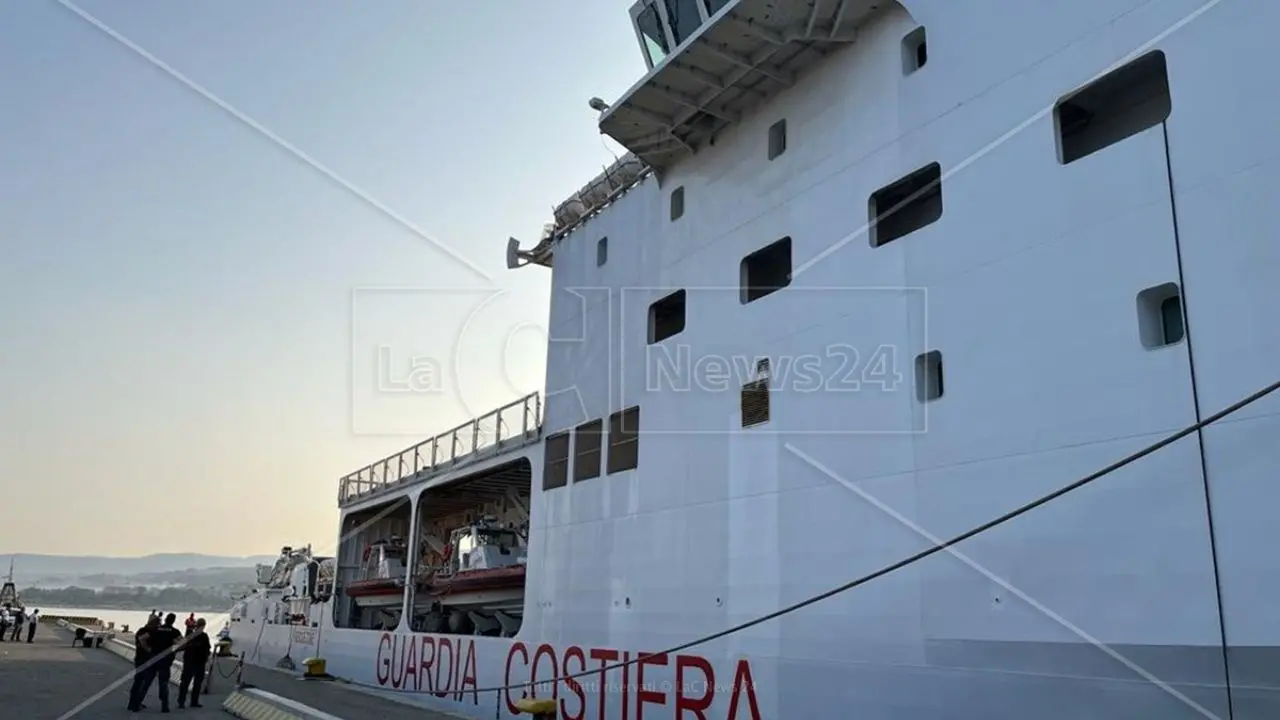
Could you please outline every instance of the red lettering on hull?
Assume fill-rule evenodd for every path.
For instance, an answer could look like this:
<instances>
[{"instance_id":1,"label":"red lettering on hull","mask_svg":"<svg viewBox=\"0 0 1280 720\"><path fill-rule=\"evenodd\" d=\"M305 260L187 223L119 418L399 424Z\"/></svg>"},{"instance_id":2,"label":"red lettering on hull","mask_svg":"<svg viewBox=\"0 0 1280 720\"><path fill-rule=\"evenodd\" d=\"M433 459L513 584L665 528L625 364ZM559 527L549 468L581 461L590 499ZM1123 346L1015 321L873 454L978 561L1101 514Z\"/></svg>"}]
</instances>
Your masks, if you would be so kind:
<instances>
[{"instance_id":1,"label":"red lettering on hull","mask_svg":"<svg viewBox=\"0 0 1280 720\"><path fill-rule=\"evenodd\" d=\"M447 698L457 702L469 701L478 706L477 663L474 641L464 638L438 638L434 636L402 635L384 632L379 641L376 665L376 680L379 685L409 692L426 692L441 698Z\"/></svg>"},{"instance_id":2,"label":"red lettering on hull","mask_svg":"<svg viewBox=\"0 0 1280 720\"><path fill-rule=\"evenodd\" d=\"M712 714L718 687L714 666L704 657L693 655L642 654L634 668L637 688L631 692L631 665L609 671L605 668L632 656L614 649L569 646L561 653L550 644L540 644L532 651L524 642L512 642L505 658L503 685L533 684L522 689L506 689L503 697L508 715L517 716L516 700L531 697L549 697L557 702L561 720L630 720L645 720L646 710L650 720L762 720L749 660L736 661L725 714ZM387 632L379 638L375 669L377 685L407 692L424 692L440 698L479 706L475 641L468 638L425 635L399 635ZM591 671L591 675L555 681L560 676ZM588 702L588 692L598 695L597 703Z\"/></svg>"},{"instance_id":3,"label":"red lettering on hull","mask_svg":"<svg viewBox=\"0 0 1280 720\"><path fill-rule=\"evenodd\" d=\"M564 680L566 688L578 698L577 703L578 710L574 714L568 711L565 699L561 699L559 704L561 720L583 720L586 710L586 700L583 688L576 678L569 677ZM565 650L562 672L565 676L585 672L586 668L586 660L583 650L576 646L571 646ZM571 667L571 660L576 658L578 667Z\"/></svg>"},{"instance_id":4,"label":"red lettering on hull","mask_svg":"<svg viewBox=\"0 0 1280 720\"><path fill-rule=\"evenodd\" d=\"M670 718L680 720L762 720L749 662L743 658L736 663L727 711L724 716L711 716L717 688L715 668L706 658L694 655L675 655L674 661L666 654L641 655L635 664L636 690L631 692L631 665L609 671L605 668L620 661L625 662L632 656L629 652L600 648L585 649L570 645L558 657L554 647L542 643L532 654L524 642L513 642L508 652L504 668L503 685L533 684L521 690L507 689L505 698L508 714L517 715L516 701L528 697L548 696L557 700L562 720L629 720L634 709L635 720L644 720L647 705L649 719ZM655 679L655 669L674 666L674 692L670 682ZM551 678L585 672L598 667L598 672L580 679L568 678L546 687ZM598 695L598 703L588 704L586 696L588 690ZM669 706L670 710L655 711L652 706ZM621 700L610 709L609 697ZM566 691L561 697L558 688L562 682Z\"/></svg>"},{"instance_id":5,"label":"red lettering on hull","mask_svg":"<svg viewBox=\"0 0 1280 720\"><path fill-rule=\"evenodd\" d=\"M676 659L676 678L675 717L680 720L684 719L686 712L694 714L700 720L707 720L706 711L713 704L715 691L714 670L706 659L696 656L678 655ZM691 668L697 668L702 673L702 680L698 683L703 689L702 694L695 699L686 695L685 692L694 688L685 674Z\"/></svg>"},{"instance_id":6,"label":"red lettering on hull","mask_svg":"<svg viewBox=\"0 0 1280 720\"><path fill-rule=\"evenodd\" d=\"M655 692L647 687L644 678L644 670L646 666L665 666L669 663L667 654L642 655L636 665L637 685L636 720L643 720L643 710L646 703L662 705L667 705L666 692Z\"/></svg>"}]
</instances>

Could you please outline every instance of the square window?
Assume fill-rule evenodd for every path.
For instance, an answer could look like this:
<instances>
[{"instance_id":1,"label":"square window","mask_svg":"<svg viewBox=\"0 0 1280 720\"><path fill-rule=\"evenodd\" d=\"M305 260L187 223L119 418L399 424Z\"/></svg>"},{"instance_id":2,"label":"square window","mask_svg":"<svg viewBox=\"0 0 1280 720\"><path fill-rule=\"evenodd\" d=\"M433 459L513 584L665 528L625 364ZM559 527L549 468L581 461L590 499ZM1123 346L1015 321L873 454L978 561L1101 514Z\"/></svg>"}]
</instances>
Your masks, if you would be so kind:
<instances>
[{"instance_id":1,"label":"square window","mask_svg":"<svg viewBox=\"0 0 1280 720\"><path fill-rule=\"evenodd\" d=\"M914 232L935 222L942 216L943 209L940 164L932 163L873 193L869 203L870 242L873 247L879 247Z\"/></svg>"},{"instance_id":2,"label":"square window","mask_svg":"<svg viewBox=\"0 0 1280 720\"><path fill-rule=\"evenodd\" d=\"M1060 162L1065 165L1097 152L1165 121L1171 113L1171 101L1165 56L1162 51L1154 51L1115 70L1059 101L1054 110Z\"/></svg>"},{"instance_id":3,"label":"square window","mask_svg":"<svg viewBox=\"0 0 1280 720\"><path fill-rule=\"evenodd\" d=\"M767 246L748 255L740 263L740 300L742 304L750 303L788 286L791 280L792 266L791 237L785 237Z\"/></svg>"},{"instance_id":4,"label":"square window","mask_svg":"<svg viewBox=\"0 0 1280 720\"><path fill-rule=\"evenodd\" d=\"M679 290L655 302L650 306L648 328L648 340L650 344L660 342L683 331L685 326L686 300L686 294L684 290Z\"/></svg>"}]
</instances>

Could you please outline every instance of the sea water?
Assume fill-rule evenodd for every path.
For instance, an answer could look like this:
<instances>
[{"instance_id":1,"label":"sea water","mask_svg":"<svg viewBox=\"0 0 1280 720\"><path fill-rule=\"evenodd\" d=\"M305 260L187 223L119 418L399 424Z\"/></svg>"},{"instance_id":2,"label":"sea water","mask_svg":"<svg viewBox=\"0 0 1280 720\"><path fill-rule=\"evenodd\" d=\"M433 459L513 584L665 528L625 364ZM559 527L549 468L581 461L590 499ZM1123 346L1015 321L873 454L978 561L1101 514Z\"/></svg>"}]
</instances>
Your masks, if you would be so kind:
<instances>
[{"instance_id":1,"label":"sea water","mask_svg":"<svg viewBox=\"0 0 1280 720\"><path fill-rule=\"evenodd\" d=\"M127 625L131 632L144 625L151 612L114 609L68 608L49 606L33 606L29 609L39 609L41 614L51 616L57 615L62 616L94 617L106 623L114 623L117 630ZM206 619L206 628L208 632L216 634L228 620L228 613L206 613L196 612L195 617ZM181 627L191 611L168 608L155 608L165 614L172 612L177 616L176 626Z\"/></svg>"}]
</instances>

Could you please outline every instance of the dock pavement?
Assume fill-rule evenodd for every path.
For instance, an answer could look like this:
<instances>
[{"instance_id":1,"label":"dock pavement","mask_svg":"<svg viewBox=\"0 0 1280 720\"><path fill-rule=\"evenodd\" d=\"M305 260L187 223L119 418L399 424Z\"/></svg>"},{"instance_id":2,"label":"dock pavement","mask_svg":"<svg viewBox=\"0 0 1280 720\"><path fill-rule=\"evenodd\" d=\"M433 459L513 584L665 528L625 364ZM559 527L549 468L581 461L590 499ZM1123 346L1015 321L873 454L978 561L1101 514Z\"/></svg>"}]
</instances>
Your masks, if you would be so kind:
<instances>
[{"instance_id":1,"label":"dock pavement","mask_svg":"<svg viewBox=\"0 0 1280 720\"><path fill-rule=\"evenodd\" d=\"M153 685L141 713L129 713L126 708L132 668L124 642L118 638L115 646L85 647L68 631L42 622L32 644L0 642L0 717L16 720L119 720L161 713L158 695ZM458 720L455 716L376 696L370 691L338 681L302 680L297 674L253 666L245 667L242 678L246 688L237 688L236 659L222 657L212 669L213 692L201 698L202 708L176 708L176 685L170 688L172 714L194 717L288 720ZM175 684L179 675L176 666L172 677Z\"/></svg>"}]
</instances>

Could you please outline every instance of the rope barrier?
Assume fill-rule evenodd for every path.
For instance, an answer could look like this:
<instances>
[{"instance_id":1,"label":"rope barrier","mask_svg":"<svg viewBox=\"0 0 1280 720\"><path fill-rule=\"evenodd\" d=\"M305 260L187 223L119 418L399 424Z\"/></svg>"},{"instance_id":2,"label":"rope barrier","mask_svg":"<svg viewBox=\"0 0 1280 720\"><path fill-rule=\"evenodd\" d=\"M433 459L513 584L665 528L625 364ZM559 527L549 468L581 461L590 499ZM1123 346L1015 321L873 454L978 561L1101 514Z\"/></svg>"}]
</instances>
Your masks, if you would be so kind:
<instances>
[{"instance_id":1,"label":"rope barrier","mask_svg":"<svg viewBox=\"0 0 1280 720\"><path fill-rule=\"evenodd\" d=\"M908 566L996 527L1102 478L1214 423L1225 418L1280 389L1279 380L1230 406L1082 478L949 539L856 579L765 615L700 638L654 653L639 654L634 658L592 670L558 676L552 679L473 689L473 694L547 686L566 680L596 675L637 664L646 658L677 653L734 634L823 601Z\"/></svg>"}]
</instances>

